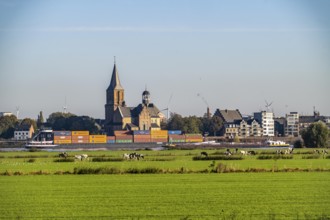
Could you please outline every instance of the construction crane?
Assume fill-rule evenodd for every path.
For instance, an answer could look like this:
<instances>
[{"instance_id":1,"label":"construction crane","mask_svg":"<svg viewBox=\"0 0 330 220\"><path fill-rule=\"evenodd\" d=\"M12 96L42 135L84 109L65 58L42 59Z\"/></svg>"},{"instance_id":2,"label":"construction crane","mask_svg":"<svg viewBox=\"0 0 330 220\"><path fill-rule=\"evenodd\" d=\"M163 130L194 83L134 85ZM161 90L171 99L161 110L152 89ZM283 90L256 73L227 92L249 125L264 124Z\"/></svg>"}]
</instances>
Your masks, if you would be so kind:
<instances>
[{"instance_id":1,"label":"construction crane","mask_svg":"<svg viewBox=\"0 0 330 220\"><path fill-rule=\"evenodd\" d=\"M172 99L173 95L173 93L172 93L167 104L167 107L166 108L161 110L162 111L167 111L167 117L166 115L167 119L168 121L170 116L169 113L170 115L170 110L169 105Z\"/></svg>"},{"instance_id":2,"label":"construction crane","mask_svg":"<svg viewBox=\"0 0 330 220\"><path fill-rule=\"evenodd\" d=\"M210 116L210 110L209 105L207 101L201 94L202 93L197 93L197 96L200 97L207 107L207 115L208 119Z\"/></svg>"}]
</instances>

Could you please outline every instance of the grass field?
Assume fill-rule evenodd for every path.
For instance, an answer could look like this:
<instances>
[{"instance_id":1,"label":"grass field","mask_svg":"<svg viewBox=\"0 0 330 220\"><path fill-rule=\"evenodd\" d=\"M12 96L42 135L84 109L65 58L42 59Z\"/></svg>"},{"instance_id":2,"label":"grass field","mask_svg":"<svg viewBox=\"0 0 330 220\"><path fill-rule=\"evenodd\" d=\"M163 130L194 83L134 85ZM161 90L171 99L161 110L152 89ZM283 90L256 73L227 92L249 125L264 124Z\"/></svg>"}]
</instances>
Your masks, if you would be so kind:
<instances>
[{"instance_id":1,"label":"grass field","mask_svg":"<svg viewBox=\"0 0 330 220\"><path fill-rule=\"evenodd\" d=\"M0 219L330 219L330 160L322 156L316 158L310 150L297 150L292 159L256 159L261 155L273 155L272 151L258 151L258 155L245 157L241 160L216 160L214 164L228 167L234 171L256 169L252 172L211 173L213 160L193 160L193 157L199 156L201 150L172 150L168 151L138 151L145 155L145 159L140 161L92 162L94 158L119 159L125 151L69 152L70 158L79 153L87 153L90 157L90 161L53 162L58 159L55 152L0 152ZM97 169L101 167L109 167L118 169L123 174L105 175L73 175L75 169L86 168ZM156 168L162 170L161 174L124 174L128 169L145 169ZM223 153L223 151L208 150L208 155L215 156ZM274 167L283 172L274 172ZM305 169L298 172L294 168ZM283 170L292 168L289 172ZM66 173L69 175L54 175Z\"/></svg>"},{"instance_id":2,"label":"grass field","mask_svg":"<svg viewBox=\"0 0 330 220\"><path fill-rule=\"evenodd\" d=\"M0 201L0 211L2 219L330 219L330 190L329 186L330 178L329 173L272 173L254 173L244 174L230 173L228 174L178 174L120 175L64 175L18 176L0 176L0 183L1 192Z\"/></svg>"}]
</instances>

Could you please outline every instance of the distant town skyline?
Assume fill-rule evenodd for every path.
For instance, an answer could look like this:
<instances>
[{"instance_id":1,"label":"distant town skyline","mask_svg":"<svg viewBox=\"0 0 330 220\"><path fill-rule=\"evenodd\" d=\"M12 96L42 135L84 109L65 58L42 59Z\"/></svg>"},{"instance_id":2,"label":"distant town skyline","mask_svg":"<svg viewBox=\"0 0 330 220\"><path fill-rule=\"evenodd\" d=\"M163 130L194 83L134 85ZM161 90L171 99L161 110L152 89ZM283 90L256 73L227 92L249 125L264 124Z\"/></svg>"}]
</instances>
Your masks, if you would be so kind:
<instances>
[{"instance_id":1,"label":"distant town skyline","mask_svg":"<svg viewBox=\"0 0 330 220\"><path fill-rule=\"evenodd\" d=\"M82 1L0 0L0 112L9 112L16 113L16 107L20 109L20 118L37 118L38 112L43 111L45 119L53 112L62 111L64 106L71 113L99 118L105 118L106 90L110 82L115 57L121 83L125 90L125 100L128 106L135 106L142 101L142 93L146 86L151 94L151 100L161 110L169 107L171 111L186 116L192 115L203 116L208 105L213 115L216 109L239 109L242 114L252 115L256 112L266 109L266 103L272 103L269 109L278 117L290 112L297 112L304 115L312 115L314 107L323 115L330 115L329 89L330 77L330 2L326 0L311 0L291 1L283 0L187 1L150 1L144 0L102 1L80 0Z\"/></svg>"}]
</instances>

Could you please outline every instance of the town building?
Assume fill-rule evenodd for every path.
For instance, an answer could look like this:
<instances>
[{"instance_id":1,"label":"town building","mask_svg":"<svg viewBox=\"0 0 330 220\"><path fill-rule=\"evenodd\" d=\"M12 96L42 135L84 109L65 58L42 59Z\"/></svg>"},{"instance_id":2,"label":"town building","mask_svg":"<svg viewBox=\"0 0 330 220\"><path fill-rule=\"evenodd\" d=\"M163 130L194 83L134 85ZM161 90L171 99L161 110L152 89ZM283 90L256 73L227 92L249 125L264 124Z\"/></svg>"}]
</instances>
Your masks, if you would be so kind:
<instances>
[{"instance_id":1,"label":"town building","mask_svg":"<svg viewBox=\"0 0 330 220\"><path fill-rule=\"evenodd\" d=\"M286 114L286 121L285 132L285 136L291 136L295 137L299 136L299 114L296 112L290 112L290 114Z\"/></svg>"},{"instance_id":2,"label":"town building","mask_svg":"<svg viewBox=\"0 0 330 220\"><path fill-rule=\"evenodd\" d=\"M161 117L164 116L155 105L151 101L151 96L150 92L145 89L142 94L142 102L138 105L134 107L127 107L124 99L125 95L124 89L120 82L119 77L118 71L115 62L114 66L111 79L110 84L106 91L105 118L105 130L109 135L113 135L114 131L121 130L160 130Z\"/></svg>"},{"instance_id":3,"label":"town building","mask_svg":"<svg viewBox=\"0 0 330 220\"><path fill-rule=\"evenodd\" d=\"M27 140L32 138L34 131L34 129L32 125L20 125L17 127L16 128L14 132L14 139L17 140Z\"/></svg>"},{"instance_id":4,"label":"town building","mask_svg":"<svg viewBox=\"0 0 330 220\"><path fill-rule=\"evenodd\" d=\"M239 136L242 137L258 137L262 135L262 129L260 125L255 119L250 119L246 120L242 119L244 120L238 121L239 125Z\"/></svg>"},{"instance_id":5,"label":"town building","mask_svg":"<svg viewBox=\"0 0 330 220\"><path fill-rule=\"evenodd\" d=\"M239 129L240 127L238 123L237 125L237 121L241 121L243 119L241 114L239 110L238 109L234 110L230 110L226 109L224 110L216 109L214 116L218 116L220 119L223 125L221 129L220 127L220 135L223 136L230 138L234 138L234 137L239 135Z\"/></svg>"},{"instance_id":6,"label":"town building","mask_svg":"<svg viewBox=\"0 0 330 220\"><path fill-rule=\"evenodd\" d=\"M262 128L262 136L266 136L271 137L275 135L274 122L274 113L270 112L263 111L259 112L254 113L254 119L259 122Z\"/></svg>"},{"instance_id":7,"label":"town building","mask_svg":"<svg viewBox=\"0 0 330 220\"><path fill-rule=\"evenodd\" d=\"M275 135L276 136L283 137L285 134L285 130L286 118L284 117L278 117L274 119Z\"/></svg>"},{"instance_id":8,"label":"town building","mask_svg":"<svg viewBox=\"0 0 330 220\"><path fill-rule=\"evenodd\" d=\"M10 116L14 114L10 112L9 112L0 112L0 117L5 116Z\"/></svg>"}]
</instances>

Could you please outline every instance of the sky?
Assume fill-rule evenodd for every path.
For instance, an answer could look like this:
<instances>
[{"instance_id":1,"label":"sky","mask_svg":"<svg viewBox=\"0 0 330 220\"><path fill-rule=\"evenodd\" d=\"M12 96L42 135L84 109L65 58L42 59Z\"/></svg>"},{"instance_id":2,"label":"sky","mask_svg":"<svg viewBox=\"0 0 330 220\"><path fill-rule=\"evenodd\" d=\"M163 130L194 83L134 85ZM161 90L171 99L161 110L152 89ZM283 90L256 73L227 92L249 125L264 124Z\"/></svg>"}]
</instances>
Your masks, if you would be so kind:
<instances>
[{"instance_id":1,"label":"sky","mask_svg":"<svg viewBox=\"0 0 330 220\"><path fill-rule=\"evenodd\" d=\"M239 109L243 115L249 115L265 109L266 102L272 103L270 109L279 117L293 111L305 115L312 115L314 106L323 115L330 115L330 12L330 1L326 0L175 0L161 1L139 0L0 0L0 112L14 112L19 108L19 118L37 118L39 111L43 111L45 117L54 112L63 111L63 106L67 106L68 111L77 115L86 115L96 118L104 118L106 90L110 82L115 57L121 83L125 90L125 101L128 106L137 106L141 101L142 93L146 87L150 91L152 102L161 110L169 107L170 111L186 116L194 115L203 116L208 106L213 114L216 109Z\"/></svg>"}]
</instances>

